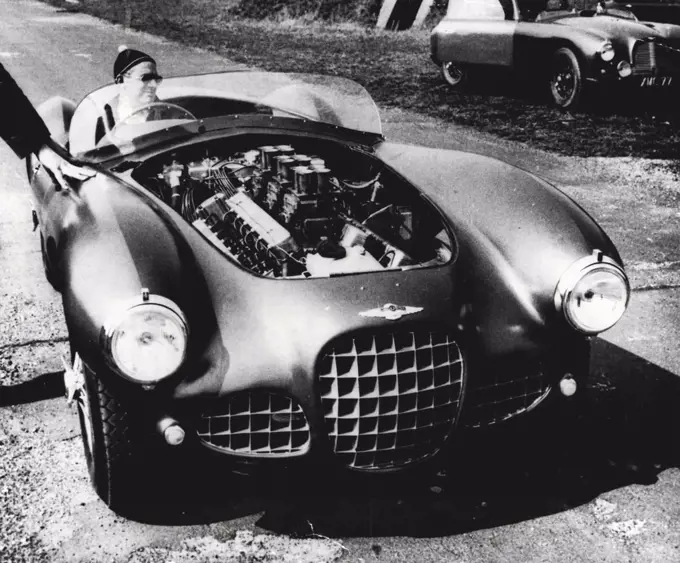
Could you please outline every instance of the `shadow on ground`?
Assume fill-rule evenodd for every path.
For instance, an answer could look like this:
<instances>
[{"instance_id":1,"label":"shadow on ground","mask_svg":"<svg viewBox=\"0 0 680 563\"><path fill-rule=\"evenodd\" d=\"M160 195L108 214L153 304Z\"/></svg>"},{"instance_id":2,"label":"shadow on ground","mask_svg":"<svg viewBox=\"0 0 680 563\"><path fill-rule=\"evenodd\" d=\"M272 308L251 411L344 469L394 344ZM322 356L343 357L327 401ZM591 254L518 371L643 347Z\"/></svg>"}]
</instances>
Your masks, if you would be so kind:
<instances>
[{"instance_id":1,"label":"shadow on ground","mask_svg":"<svg viewBox=\"0 0 680 563\"><path fill-rule=\"evenodd\" d=\"M501 429L492 433L467 435L443 463L409 475L371 478L342 474L319 465L286 471L276 470L249 477L231 474L223 464L202 464L202 458L193 456L179 467L182 481L169 482L157 506L133 506L129 517L152 524L185 525L218 522L261 513L257 526L273 532L304 536L314 533L334 537L410 536L419 537L446 536L483 528L495 527L556 513L587 503L607 491L634 484L654 484L662 470L680 465L680 410L680 377L599 338L594 344L591 387L588 396L568 423L556 428L539 424ZM48 374L13 391L17 402L26 402L57 393L61 374Z\"/></svg>"},{"instance_id":2,"label":"shadow on ground","mask_svg":"<svg viewBox=\"0 0 680 563\"><path fill-rule=\"evenodd\" d=\"M470 436L449 462L444 474L370 484L347 480L330 482L317 475L314 493L302 484L299 497L290 494L268 510L259 523L263 527L286 533L313 528L316 533L337 537L360 536L445 536L483 528L502 526L559 512L592 501L604 492L634 484L652 485L664 469L680 466L680 413L677 408L680 398L680 377L602 340L596 340L594 348L590 394L568 427L544 431L545 427L507 429L487 436Z\"/></svg>"},{"instance_id":3,"label":"shadow on ground","mask_svg":"<svg viewBox=\"0 0 680 563\"><path fill-rule=\"evenodd\" d=\"M63 371L44 374L28 381L20 384L5 386L0 386L0 407L4 406L25 404L64 396L65 392L63 377Z\"/></svg>"},{"instance_id":4,"label":"shadow on ground","mask_svg":"<svg viewBox=\"0 0 680 563\"><path fill-rule=\"evenodd\" d=\"M485 435L469 435L443 466L404 477L392 476L371 479L344 475L321 466L233 481L231 487L215 487L214 481L226 483L229 475L214 475L202 482L203 491L182 507L178 523L206 522L263 512L257 525L272 532L305 535L313 532L331 537L412 536L445 536L482 528L495 527L556 513L591 501L607 491L634 484L653 484L662 470L680 465L680 442L676 439L680 428L680 377L603 340L595 340L589 396L566 427L548 430L543 426L509 428ZM170 524L174 517L165 510L162 520Z\"/></svg>"}]
</instances>

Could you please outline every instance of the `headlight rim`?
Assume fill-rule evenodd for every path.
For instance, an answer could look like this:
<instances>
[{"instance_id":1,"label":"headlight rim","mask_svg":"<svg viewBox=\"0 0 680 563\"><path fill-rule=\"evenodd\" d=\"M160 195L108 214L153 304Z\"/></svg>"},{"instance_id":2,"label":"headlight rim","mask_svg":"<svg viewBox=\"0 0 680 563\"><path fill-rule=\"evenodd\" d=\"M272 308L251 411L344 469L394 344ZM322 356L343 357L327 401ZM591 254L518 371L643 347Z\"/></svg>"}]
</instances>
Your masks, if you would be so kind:
<instances>
[{"instance_id":1,"label":"headlight rim","mask_svg":"<svg viewBox=\"0 0 680 563\"><path fill-rule=\"evenodd\" d=\"M592 255L583 257L574 262L562 275L559 280L554 293L554 304L556 309L571 327L580 332L590 336L599 334L611 328L617 324L621 317L607 327L599 330L588 330L574 321L565 306L571 294L581 280L587 275L597 270L605 270L619 277L625 286L626 296L624 307L624 313L628 306L631 294L630 282L622 266L599 250L595 249Z\"/></svg>"},{"instance_id":2,"label":"headlight rim","mask_svg":"<svg viewBox=\"0 0 680 563\"><path fill-rule=\"evenodd\" d=\"M136 384L144 386L154 386L161 382L166 380L174 375L180 370L186 359L190 330L188 321L185 314L175 302L163 296L149 293L148 289L143 288L140 296L135 297L121 303L118 310L105 322L101 329L100 336L100 341L107 363L122 377ZM147 305L151 305L165 309L174 316L183 332L186 343L177 369L173 372L153 380L141 380L125 372L115 359L112 345L116 331L131 312Z\"/></svg>"}]
</instances>

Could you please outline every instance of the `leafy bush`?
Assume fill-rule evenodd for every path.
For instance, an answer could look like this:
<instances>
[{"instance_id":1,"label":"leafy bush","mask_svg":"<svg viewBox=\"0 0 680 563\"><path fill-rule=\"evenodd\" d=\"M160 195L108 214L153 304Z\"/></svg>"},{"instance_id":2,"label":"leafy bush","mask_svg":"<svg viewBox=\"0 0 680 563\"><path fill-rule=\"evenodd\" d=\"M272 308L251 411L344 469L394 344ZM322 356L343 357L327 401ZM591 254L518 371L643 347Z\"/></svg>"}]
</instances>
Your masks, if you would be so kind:
<instances>
[{"instance_id":1,"label":"leafy bush","mask_svg":"<svg viewBox=\"0 0 680 563\"><path fill-rule=\"evenodd\" d=\"M376 22L382 4L382 0L241 0L235 7L230 10L233 14L242 17L255 19L288 18L307 18L315 20L338 22L339 21L351 21L361 23L372 24Z\"/></svg>"}]
</instances>

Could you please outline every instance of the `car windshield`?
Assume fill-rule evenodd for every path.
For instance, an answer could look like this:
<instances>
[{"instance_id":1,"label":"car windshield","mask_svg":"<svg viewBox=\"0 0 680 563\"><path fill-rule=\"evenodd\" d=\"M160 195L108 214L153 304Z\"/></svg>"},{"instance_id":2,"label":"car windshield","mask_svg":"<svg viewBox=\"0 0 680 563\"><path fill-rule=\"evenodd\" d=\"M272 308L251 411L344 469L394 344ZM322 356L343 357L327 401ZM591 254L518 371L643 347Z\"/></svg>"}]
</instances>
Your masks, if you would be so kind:
<instances>
[{"instance_id":1,"label":"car windshield","mask_svg":"<svg viewBox=\"0 0 680 563\"><path fill-rule=\"evenodd\" d=\"M139 146L135 141L143 137L146 144L152 144L157 136L160 143L175 135L184 135L198 132L200 120L224 116L252 113L304 119L333 125L368 133L381 134L381 125L377 107L368 93L362 86L348 79L318 75L240 71L233 71L211 74L166 78L156 92L157 100L114 122L106 117L120 92L119 84L111 84L94 91L84 98L77 107L71 122L69 145L71 153L85 160L99 158L101 153L115 147L117 154L131 154Z\"/></svg>"}]
</instances>

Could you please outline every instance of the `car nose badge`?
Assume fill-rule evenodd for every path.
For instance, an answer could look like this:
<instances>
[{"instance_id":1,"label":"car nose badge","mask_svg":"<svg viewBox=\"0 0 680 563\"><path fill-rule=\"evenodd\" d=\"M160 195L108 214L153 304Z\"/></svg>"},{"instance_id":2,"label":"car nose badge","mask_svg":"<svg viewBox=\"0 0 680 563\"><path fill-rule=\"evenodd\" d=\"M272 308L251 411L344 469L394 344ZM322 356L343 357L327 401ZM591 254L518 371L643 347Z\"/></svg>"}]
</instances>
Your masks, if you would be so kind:
<instances>
[{"instance_id":1,"label":"car nose badge","mask_svg":"<svg viewBox=\"0 0 680 563\"><path fill-rule=\"evenodd\" d=\"M392 304L393 303L388 303L382 306L382 307L360 312L359 315L363 317L378 317L390 320L398 320L403 316L419 312L424 309L421 307L415 307Z\"/></svg>"}]
</instances>

